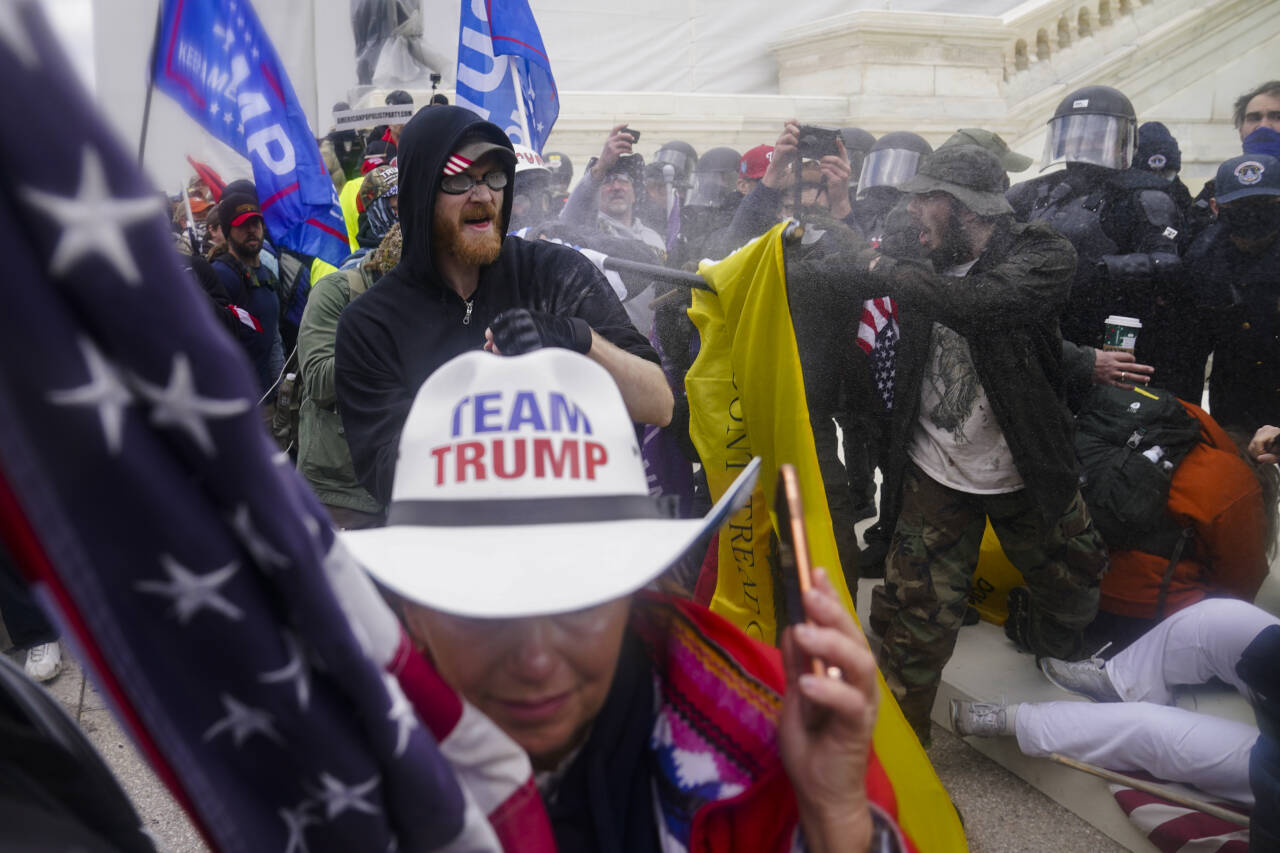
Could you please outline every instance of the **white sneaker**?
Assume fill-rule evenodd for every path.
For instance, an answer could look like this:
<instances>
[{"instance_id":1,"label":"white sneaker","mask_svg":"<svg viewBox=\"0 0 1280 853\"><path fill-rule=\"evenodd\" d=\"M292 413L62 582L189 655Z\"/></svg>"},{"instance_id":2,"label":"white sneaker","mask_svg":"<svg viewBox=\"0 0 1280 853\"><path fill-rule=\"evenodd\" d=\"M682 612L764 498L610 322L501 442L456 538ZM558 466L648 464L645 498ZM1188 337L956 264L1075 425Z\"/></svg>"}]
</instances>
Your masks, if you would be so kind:
<instances>
[{"instance_id":1,"label":"white sneaker","mask_svg":"<svg viewBox=\"0 0 1280 853\"><path fill-rule=\"evenodd\" d=\"M27 676L38 682L46 682L54 678L60 673L62 666L62 658L59 643L55 641L34 646L28 650L24 669Z\"/></svg>"}]
</instances>

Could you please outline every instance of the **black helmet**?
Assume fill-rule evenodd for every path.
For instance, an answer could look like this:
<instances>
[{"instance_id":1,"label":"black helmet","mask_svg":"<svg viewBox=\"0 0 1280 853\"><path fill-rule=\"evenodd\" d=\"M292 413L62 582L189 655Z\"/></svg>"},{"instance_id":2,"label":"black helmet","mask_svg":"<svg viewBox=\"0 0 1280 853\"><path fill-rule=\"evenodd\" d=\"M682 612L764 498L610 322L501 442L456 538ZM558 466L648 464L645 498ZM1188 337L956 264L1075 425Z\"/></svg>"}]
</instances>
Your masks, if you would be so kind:
<instances>
[{"instance_id":1,"label":"black helmet","mask_svg":"<svg viewBox=\"0 0 1280 853\"><path fill-rule=\"evenodd\" d=\"M671 164L674 168L674 182L677 188L685 189L690 186L695 165L699 159L696 150L686 142L675 140L667 143L660 148L654 158L655 162Z\"/></svg>"},{"instance_id":2,"label":"black helmet","mask_svg":"<svg viewBox=\"0 0 1280 853\"><path fill-rule=\"evenodd\" d=\"M697 162L693 183L693 190L689 201L690 205L718 206L727 201L731 201L736 191L738 168L741 158L740 152L728 147L716 147L704 153Z\"/></svg>"},{"instance_id":3,"label":"black helmet","mask_svg":"<svg viewBox=\"0 0 1280 853\"><path fill-rule=\"evenodd\" d=\"M874 142L863 164L856 194L861 198L872 187L883 186L895 188L916 174L922 158L932 153L932 148L924 138L912 132L899 131L886 134Z\"/></svg>"},{"instance_id":4,"label":"black helmet","mask_svg":"<svg viewBox=\"0 0 1280 853\"><path fill-rule=\"evenodd\" d=\"M551 188L555 191L567 191L572 179L574 171L572 162L568 155L561 152L548 152L543 158L544 164L551 173Z\"/></svg>"},{"instance_id":5,"label":"black helmet","mask_svg":"<svg viewBox=\"0 0 1280 853\"><path fill-rule=\"evenodd\" d=\"M875 143L876 139L872 134L860 128L854 127L842 127L840 131L851 170L849 181L850 188L856 186L861 174L863 164L867 155Z\"/></svg>"},{"instance_id":6,"label":"black helmet","mask_svg":"<svg viewBox=\"0 0 1280 853\"><path fill-rule=\"evenodd\" d=\"M847 152L851 154L856 151L861 151L864 155L871 150L876 141L875 136L861 128L853 127L842 127L840 133Z\"/></svg>"},{"instance_id":7,"label":"black helmet","mask_svg":"<svg viewBox=\"0 0 1280 853\"><path fill-rule=\"evenodd\" d=\"M1136 115L1132 104L1124 94L1114 88L1103 86L1089 86L1073 92L1062 100L1049 122L1042 169L1059 162L1072 163L1087 163L1111 169L1125 169L1131 164L1136 144L1137 126Z\"/></svg>"}]
</instances>

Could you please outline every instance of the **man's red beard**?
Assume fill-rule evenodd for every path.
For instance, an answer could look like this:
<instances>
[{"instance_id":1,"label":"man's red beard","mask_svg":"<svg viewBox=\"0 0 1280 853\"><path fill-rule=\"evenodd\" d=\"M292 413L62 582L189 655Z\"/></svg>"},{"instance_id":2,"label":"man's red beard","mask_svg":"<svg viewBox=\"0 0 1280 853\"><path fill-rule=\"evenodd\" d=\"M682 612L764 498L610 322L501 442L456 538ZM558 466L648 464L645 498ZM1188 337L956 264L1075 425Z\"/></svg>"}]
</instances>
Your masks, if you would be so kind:
<instances>
[{"instance_id":1,"label":"man's red beard","mask_svg":"<svg viewBox=\"0 0 1280 853\"><path fill-rule=\"evenodd\" d=\"M491 264L497 259L501 250L503 227L499 210L496 205L491 203L469 203L460 212L458 220L450 221L437 214L433 220L433 241L437 250L452 255L465 264L479 266ZM491 225L486 231L476 232L467 227L467 222L487 218Z\"/></svg>"}]
</instances>

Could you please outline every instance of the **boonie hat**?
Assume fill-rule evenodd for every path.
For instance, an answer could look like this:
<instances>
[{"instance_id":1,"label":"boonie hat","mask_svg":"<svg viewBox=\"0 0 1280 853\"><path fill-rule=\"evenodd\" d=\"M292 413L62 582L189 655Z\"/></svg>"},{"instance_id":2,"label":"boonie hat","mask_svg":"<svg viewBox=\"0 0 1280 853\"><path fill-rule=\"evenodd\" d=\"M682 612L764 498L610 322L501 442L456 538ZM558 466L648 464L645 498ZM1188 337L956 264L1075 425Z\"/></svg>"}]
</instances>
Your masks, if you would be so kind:
<instances>
[{"instance_id":1,"label":"boonie hat","mask_svg":"<svg viewBox=\"0 0 1280 853\"><path fill-rule=\"evenodd\" d=\"M774 148L770 145L758 145L744 153L739 164L739 173L742 177L750 179L762 179L771 161Z\"/></svg>"},{"instance_id":2,"label":"boonie hat","mask_svg":"<svg viewBox=\"0 0 1280 853\"><path fill-rule=\"evenodd\" d=\"M219 220L224 230L242 225L251 218L262 216L255 187L252 183L246 180L240 180L227 185L217 207Z\"/></svg>"},{"instance_id":3,"label":"boonie hat","mask_svg":"<svg viewBox=\"0 0 1280 853\"><path fill-rule=\"evenodd\" d=\"M981 216L993 216L1012 213L1012 209L1004 195L1005 169L994 155L985 149L974 145L954 145L940 148L924 159L915 175L899 186L901 192L915 194L939 191L948 193L973 212Z\"/></svg>"},{"instance_id":4,"label":"boonie hat","mask_svg":"<svg viewBox=\"0 0 1280 853\"><path fill-rule=\"evenodd\" d=\"M997 133L981 128L960 128L938 148L960 145L975 145L992 153L1000 162L1006 172L1021 172L1027 170L1034 162L1033 158L1011 150L1006 143Z\"/></svg>"},{"instance_id":5,"label":"boonie hat","mask_svg":"<svg viewBox=\"0 0 1280 853\"><path fill-rule=\"evenodd\" d=\"M1265 154L1248 154L1229 159L1220 165L1215 178L1216 200L1219 204L1228 203L1244 197L1263 195L1280 195L1280 160Z\"/></svg>"},{"instance_id":6,"label":"boonie hat","mask_svg":"<svg viewBox=\"0 0 1280 853\"><path fill-rule=\"evenodd\" d=\"M509 618L560 613L586 608L627 595L652 580L749 501L760 463L753 460L704 519L674 519L650 495L634 427L615 383L605 369L584 356L561 348L547 348L512 358L473 350L450 361L430 376L417 393L403 428L386 528L340 532L347 546L376 580L406 599L442 611L470 617Z\"/></svg>"}]
</instances>

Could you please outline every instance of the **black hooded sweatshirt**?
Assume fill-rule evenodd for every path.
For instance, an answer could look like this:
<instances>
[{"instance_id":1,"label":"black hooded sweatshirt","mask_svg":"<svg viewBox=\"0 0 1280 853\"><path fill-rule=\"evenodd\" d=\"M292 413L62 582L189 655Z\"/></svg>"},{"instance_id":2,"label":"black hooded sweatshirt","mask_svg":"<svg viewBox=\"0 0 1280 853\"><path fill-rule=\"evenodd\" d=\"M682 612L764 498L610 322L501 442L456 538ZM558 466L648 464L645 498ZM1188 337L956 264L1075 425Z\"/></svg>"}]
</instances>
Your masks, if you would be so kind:
<instances>
[{"instance_id":1,"label":"black hooded sweatshirt","mask_svg":"<svg viewBox=\"0 0 1280 853\"><path fill-rule=\"evenodd\" d=\"M399 146L400 216L404 248L398 265L342 312L335 345L335 382L339 409L358 479L384 505L389 504L401 430L419 387L438 368L460 353L483 348L486 328L499 313L514 308L583 318L598 334L629 353L659 364L657 353L631 323L606 279L587 258L569 247L506 236L496 262L483 268L469 307L448 285L435 266L431 237L434 205L445 162L464 137L479 137L511 149L511 143L497 126L482 120L469 110L451 105L421 110L404 128ZM502 200L502 222L510 222L514 163L507 164L508 184Z\"/></svg>"}]
</instances>

